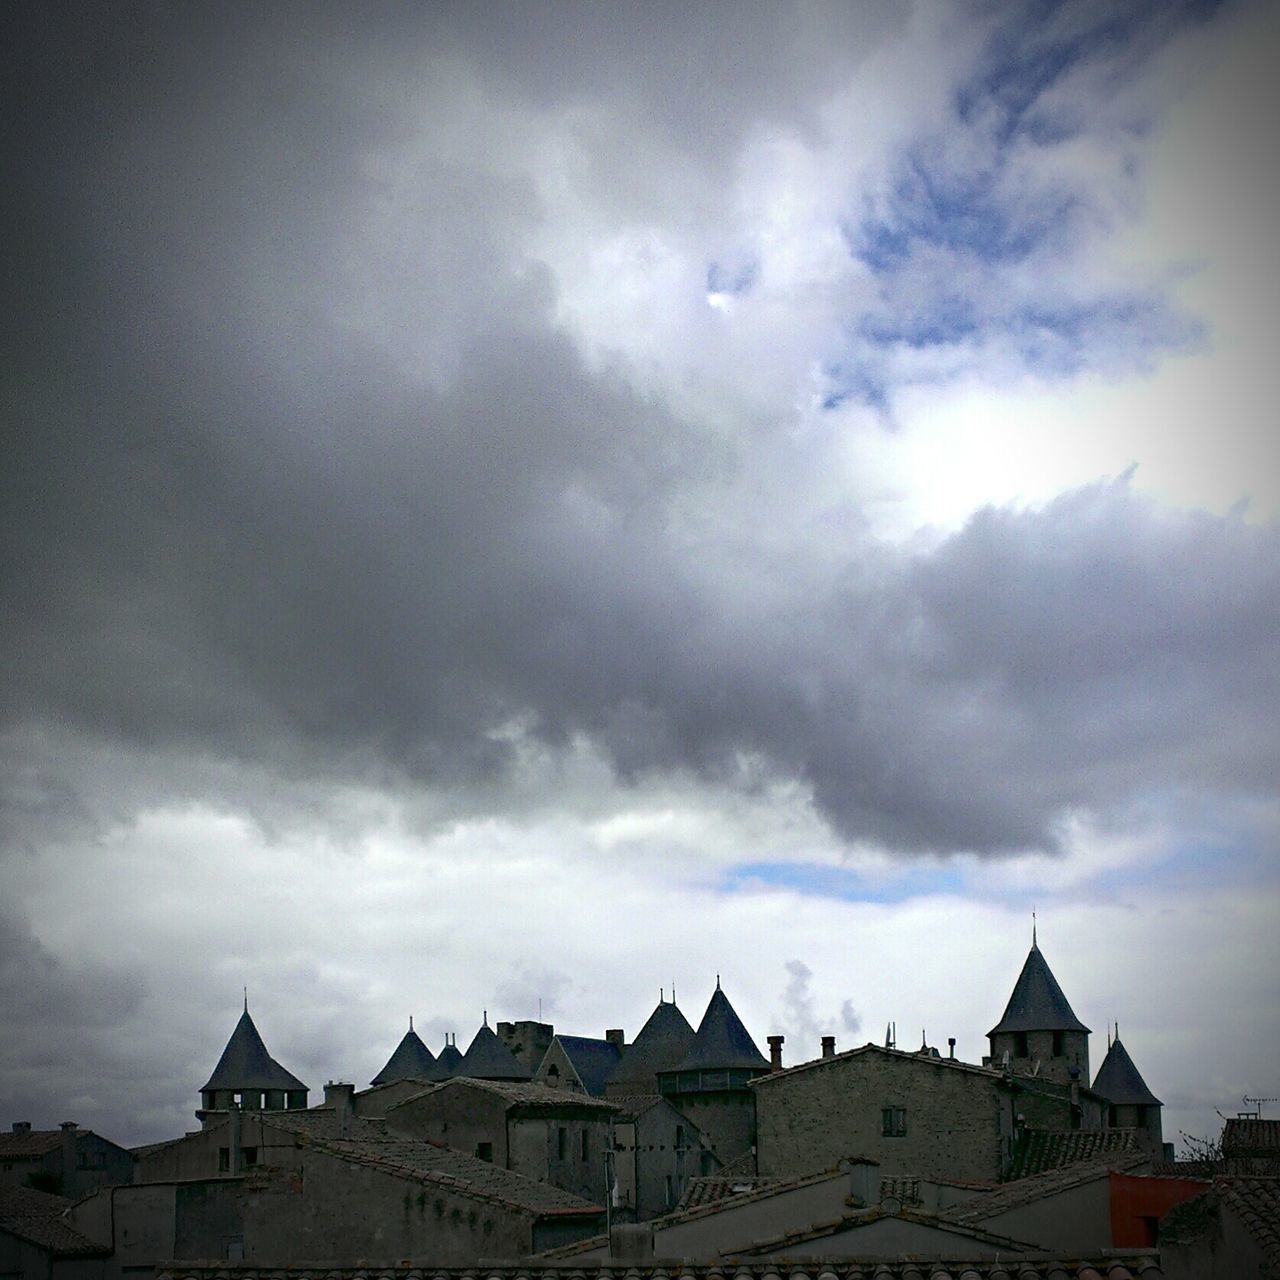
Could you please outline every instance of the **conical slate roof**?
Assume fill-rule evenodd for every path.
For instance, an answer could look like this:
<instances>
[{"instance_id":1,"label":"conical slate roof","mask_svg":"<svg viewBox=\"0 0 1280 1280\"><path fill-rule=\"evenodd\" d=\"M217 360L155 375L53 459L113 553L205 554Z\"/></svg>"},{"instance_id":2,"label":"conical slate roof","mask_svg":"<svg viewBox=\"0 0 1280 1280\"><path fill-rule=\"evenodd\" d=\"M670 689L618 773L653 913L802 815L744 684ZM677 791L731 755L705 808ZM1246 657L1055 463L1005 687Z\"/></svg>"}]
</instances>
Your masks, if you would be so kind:
<instances>
[{"instance_id":1,"label":"conical slate roof","mask_svg":"<svg viewBox=\"0 0 1280 1280\"><path fill-rule=\"evenodd\" d=\"M532 1074L502 1043L486 1021L478 1031L471 1044L452 1074L456 1077L497 1080L529 1080Z\"/></svg>"},{"instance_id":2,"label":"conical slate roof","mask_svg":"<svg viewBox=\"0 0 1280 1280\"><path fill-rule=\"evenodd\" d=\"M988 1036L1009 1032L1068 1030L1088 1033L1090 1029L1078 1020L1034 941L1000 1023L989 1032Z\"/></svg>"},{"instance_id":3,"label":"conical slate roof","mask_svg":"<svg viewBox=\"0 0 1280 1280\"><path fill-rule=\"evenodd\" d=\"M648 1087L636 1091L646 1093L656 1091L656 1075L660 1072L676 1069L694 1040L695 1032L675 1003L661 1000L631 1045L625 1048L620 1061L607 1080L610 1085L646 1082Z\"/></svg>"},{"instance_id":4,"label":"conical slate roof","mask_svg":"<svg viewBox=\"0 0 1280 1280\"><path fill-rule=\"evenodd\" d=\"M400 1080L415 1080L430 1081L443 1077L440 1073L434 1056L411 1026L386 1064L370 1083L374 1086Z\"/></svg>"},{"instance_id":5,"label":"conical slate roof","mask_svg":"<svg viewBox=\"0 0 1280 1280\"><path fill-rule=\"evenodd\" d=\"M270 1056L246 1006L208 1082L203 1086L202 1091L219 1090L266 1090L305 1091L308 1087Z\"/></svg>"},{"instance_id":6,"label":"conical slate roof","mask_svg":"<svg viewBox=\"0 0 1280 1280\"><path fill-rule=\"evenodd\" d=\"M447 1078L457 1073L457 1069L463 1059L463 1055L452 1041L448 1041L436 1059L436 1071L445 1073L439 1078Z\"/></svg>"},{"instance_id":7,"label":"conical slate roof","mask_svg":"<svg viewBox=\"0 0 1280 1280\"><path fill-rule=\"evenodd\" d=\"M676 1069L681 1071L756 1068L767 1071L770 1064L761 1054L718 984L690 1047Z\"/></svg>"},{"instance_id":8,"label":"conical slate roof","mask_svg":"<svg viewBox=\"0 0 1280 1280\"><path fill-rule=\"evenodd\" d=\"M1117 1036L1113 1041L1093 1083L1093 1091L1102 1095L1113 1105L1163 1105L1151 1092Z\"/></svg>"}]
</instances>

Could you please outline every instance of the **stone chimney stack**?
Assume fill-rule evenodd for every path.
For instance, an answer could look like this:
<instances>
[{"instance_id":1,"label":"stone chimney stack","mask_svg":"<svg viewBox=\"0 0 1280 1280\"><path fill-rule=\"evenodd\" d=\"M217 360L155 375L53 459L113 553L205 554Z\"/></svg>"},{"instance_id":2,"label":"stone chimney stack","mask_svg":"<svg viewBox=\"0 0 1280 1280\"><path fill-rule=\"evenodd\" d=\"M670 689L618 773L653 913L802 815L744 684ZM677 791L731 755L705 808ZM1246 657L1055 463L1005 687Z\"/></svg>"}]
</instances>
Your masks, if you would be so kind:
<instances>
[{"instance_id":1,"label":"stone chimney stack","mask_svg":"<svg viewBox=\"0 0 1280 1280\"><path fill-rule=\"evenodd\" d=\"M767 1036L767 1041L770 1052L770 1068L773 1073L783 1069L782 1052L785 1037L780 1034Z\"/></svg>"},{"instance_id":2,"label":"stone chimney stack","mask_svg":"<svg viewBox=\"0 0 1280 1280\"><path fill-rule=\"evenodd\" d=\"M31 1121L16 1121L12 1123L12 1132L15 1134L28 1135L31 1131Z\"/></svg>"},{"instance_id":3,"label":"stone chimney stack","mask_svg":"<svg viewBox=\"0 0 1280 1280\"><path fill-rule=\"evenodd\" d=\"M345 1139L350 1136L351 1120L354 1109L354 1084L345 1082L336 1082L330 1081L324 1087L324 1104L333 1108L340 1138Z\"/></svg>"},{"instance_id":4,"label":"stone chimney stack","mask_svg":"<svg viewBox=\"0 0 1280 1280\"><path fill-rule=\"evenodd\" d=\"M821 1039L821 1054L822 1058L832 1058L835 1054L835 1039L834 1035L824 1035Z\"/></svg>"},{"instance_id":5,"label":"stone chimney stack","mask_svg":"<svg viewBox=\"0 0 1280 1280\"><path fill-rule=\"evenodd\" d=\"M605 1040L609 1043L617 1047L620 1052L626 1047L625 1034L624 1029L618 1028L613 1029L607 1029L605 1032Z\"/></svg>"},{"instance_id":6,"label":"stone chimney stack","mask_svg":"<svg viewBox=\"0 0 1280 1280\"><path fill-rule=\"evenodd\" d=\"M63 1196L75 1197L76 1165L76 1145L77 1125L76 1121L65 1121L60 1124L62 1136L61 1140L63 1172Z\"/></svg>"}]
</instances>

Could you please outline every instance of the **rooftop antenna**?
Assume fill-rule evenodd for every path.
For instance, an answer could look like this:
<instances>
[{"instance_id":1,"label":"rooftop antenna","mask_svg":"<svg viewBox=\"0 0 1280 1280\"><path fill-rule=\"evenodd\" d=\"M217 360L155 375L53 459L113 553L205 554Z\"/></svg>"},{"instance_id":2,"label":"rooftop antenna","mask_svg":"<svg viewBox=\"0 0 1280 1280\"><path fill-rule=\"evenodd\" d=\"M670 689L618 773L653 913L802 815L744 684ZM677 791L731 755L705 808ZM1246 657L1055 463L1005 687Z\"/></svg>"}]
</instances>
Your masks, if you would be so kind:
<instances>
[{"instance_id":1,"label":"rooftop antenna","mask_svg":"<svg viewBox=\"0 0 1280 1280\"><path fill-rule=\"evenodd\" d=\"M1280 1100L1280 1098L1274 1097L1259 1097L1243 1096L1242 1101L1247 1104L1257 1104L1256 1118L1262 1119L1262 1104L1267 1103L1274 1103Z\"/></svg>"}]
</instances>

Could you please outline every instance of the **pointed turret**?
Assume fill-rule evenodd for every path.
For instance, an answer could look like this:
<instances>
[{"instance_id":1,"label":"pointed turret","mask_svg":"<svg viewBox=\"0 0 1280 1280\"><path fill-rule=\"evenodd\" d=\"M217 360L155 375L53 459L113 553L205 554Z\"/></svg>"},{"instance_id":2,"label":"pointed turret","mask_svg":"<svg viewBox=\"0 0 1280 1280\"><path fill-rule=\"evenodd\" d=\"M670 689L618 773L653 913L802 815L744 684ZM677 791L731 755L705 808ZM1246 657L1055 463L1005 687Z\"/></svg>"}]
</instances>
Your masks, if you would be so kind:
<instances>
[{"instance_id":1,"label":"pointed turret","mask_svg":"<svg viewBox=\"0 0 1280 1280\"><path fill-rule=\"evenodd\" d=\"M760 1052L718 983L687 1053L676 1069L681 1072L746 1070L764 1073L769 1070L769 1063Z\"/></svg>"},{"instance_id":2,"label":"pointed turret","mask_svg":"<svg viewBox=\"0 0 1280 1280\"><path fill-rule=\"evenodd\" d=\"M605 1097L651 1094L658 1092L658 1073L676 1069L693 1043L695 1032L674 1001L668 1002L661 998L659 1003L630 1046L626 1047L618 1064L607 1080Z\"/></svg>"},{"instance_id":3,"label":"pointed turret","mask_svg":"<svg viewBox=\"0 0 1280 1280\"><path fill-rule=\"evenodd\" d=\"M1149 1089L1118 1036L1118 1029L1093 1083L1093 1091L1103 1096L1108 1102L1108 1125L1112 1128L1133 1128L1139 1130L1147 1144L1158 1154L1163 1145L1161 1112L1162 1103Z\"/></svg>"},{"instance_id":4,"label":"pointed turret","mask_svg":"<svg viewBox=\"0 0 1280 1280\"><path fill-rule=\"evenodd\" d=\"M436 1059L437 1069L445 1073L444 1079L457 1074L457 1070L463 1059L463 1055L456 1045L456 1035L451 1038L446 1032L446 1044Z\"/></svg>"},{"instance_id":5,"label":"pointed turret","mask_svg":"<svg viewBox=\"0 0 1280 1280\"><path fill-rule=\"evenodd\" d=\"M502 1043L496 1034L488 1025L486 1015L483 1025L477 1032L465 1054L452 1074L458 1077L504 1081L528 1081L532 1074Z\"/></svg>"},{"instance_id":6,"label":"pointed turret","mask_svg":"<svg viewBox=\"0 0 1280 1280\"><path fill-rule=\"evenodd\" d=\"M1034 940L1000 1022L988 1033L994 1065L1002 1065L1007 1052L1010 1067L1017 1072L1039 1074L1062 1083L1070 1083L1088 1079L1088 1037L1091 1031L1076 1016Z\"/></svg>"},{"instance_id":7,"label":"pointed turret","mask_svg":"<svg viewBox=\"0 0 1280 1280\"><path fill-rule=\"evenodd\" d=\"M389 1060L371 1082L375 1086L399 1080L408 1080L430 1082L447 1077L447 1073L440 1070L436 1059L414 1030L411 1018L409 1028Z\"/></svg>"},{"instance_id":8,"label":"pointed turret","mask_svg":"<svg viewBox=\"0 0 1280 1280\"><path fill-rule=\"evenodd\" d=\"M253 1110L278 1110L306 1108L308 1087L271 1057L248 1011L246 999L245 1008L211 1076L201 1090L203 1110L224 1110L234 1105Z\"/></svg>"}]
</instances>

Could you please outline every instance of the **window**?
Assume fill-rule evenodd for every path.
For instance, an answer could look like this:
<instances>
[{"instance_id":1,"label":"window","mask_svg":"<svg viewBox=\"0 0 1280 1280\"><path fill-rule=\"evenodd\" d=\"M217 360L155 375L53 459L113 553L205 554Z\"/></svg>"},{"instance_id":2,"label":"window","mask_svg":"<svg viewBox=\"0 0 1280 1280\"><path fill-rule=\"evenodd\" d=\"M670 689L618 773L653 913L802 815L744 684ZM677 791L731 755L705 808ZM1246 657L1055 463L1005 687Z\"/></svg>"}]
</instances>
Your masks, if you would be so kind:
<instances>
[{"instance_id":1,"label":"window","mask_svg":"<svg viewBox=\"0 0 1280 1280\"><path fill-rule=\"evenodd\" d=\"M567 1130L563 1127L557 1128L557 1157L561 1160L565 1160L567 1153Z\"/></svg>"},{"instance_id":2,"label":"window","mask_svg":"<svg viewBox=\"0 0 1280 1280\"><path fill-rule=\"evenodd\" d=\"M882 1136L889 1137L906 1136L906 1113L905 1108L897 1107L887 1107L882 1109Z\"/></svg>"},{"instance_id":3,"label":"window","mask_svg":"<svg viewBox=\"0 0 1280 1280\"><path fill-rule=\"evenodd\" d=\"M246 1146L242 1148L242 1154L243 1164L246 1168L255 1166L258 1161L258 1150L256 1146L252 1147Z\"/></svg>"},{"instance_id":4,"label":"window","mask_svg":"<svg viewBox=\"0 0 1280 1280\"><path fill-rule=\"evenodd\" d=\"M479 1142L476 1146L475 1154L478 1159L488 1162L492 1162L493 1158L493 1150L491 1142Z\"/></svg>"},{"instance_id":5,"label":"window","mask_svg":"<svg viewBox=\"0 0 1280 1280\"><path fill-rule=\"evenodd\" d=\"M1065 1033L1059 1029L1052 1032L1052 1055L1056 1057L1064 1056L1065 1052Z\"/></svg>"},{"instance_id":6,"label":"window","mask_svg":"<svg viewBox=\"0 0 1280 1280\"><path fill-rule=\"evenodd\" d=\"M589 1136L588 1131L584 1128L580 1134L580 1157L583 1162L587 1161L589 1157Z\"/></svg>"},{"instance_id":7,"label":"window","mask_svg":"<svg viewBox=\"0 0 1280 1280\"><path fill-rule=\"evenodd\" d=\"M676 1131L675 1144L677 1148L684 1147L685 1143L684 1136L684 1130L682 1125L676 1125Z\"/></svg>"},{"instance_id":8,"label":"window","mask_svg":"<svg viewBox=\"0 0 1280 1280\"><path fill-rule=\"evenodd\" d=\"M230 1150L226 1147L219 1148L218 1159L218 1164L219 1172L228 1172L230 1167Z\"/></svg>"},{"instance_id":9,"label":"window","mask_svg":"<svg viewBox=\"0 0 1280 1280\"><path fill-rule=\"evenodd\" d=\"M546 1082L548 1086L554 1088L559 1086L560 1080L560 1073L557 1065L552 1064L547 1071Z\"/></svg>"},{"instance_id":10,"label":"window","mask_svg":"<svg viewBox=\"0 0 1280 1280\"><path fill-rule=\"evenodd\" d=\"M1027 1058L1029 1055L1027 1032L1016 1032L1015 1037L1014 1056L1020 1058Z\"/></svg>"}]
</instances>

